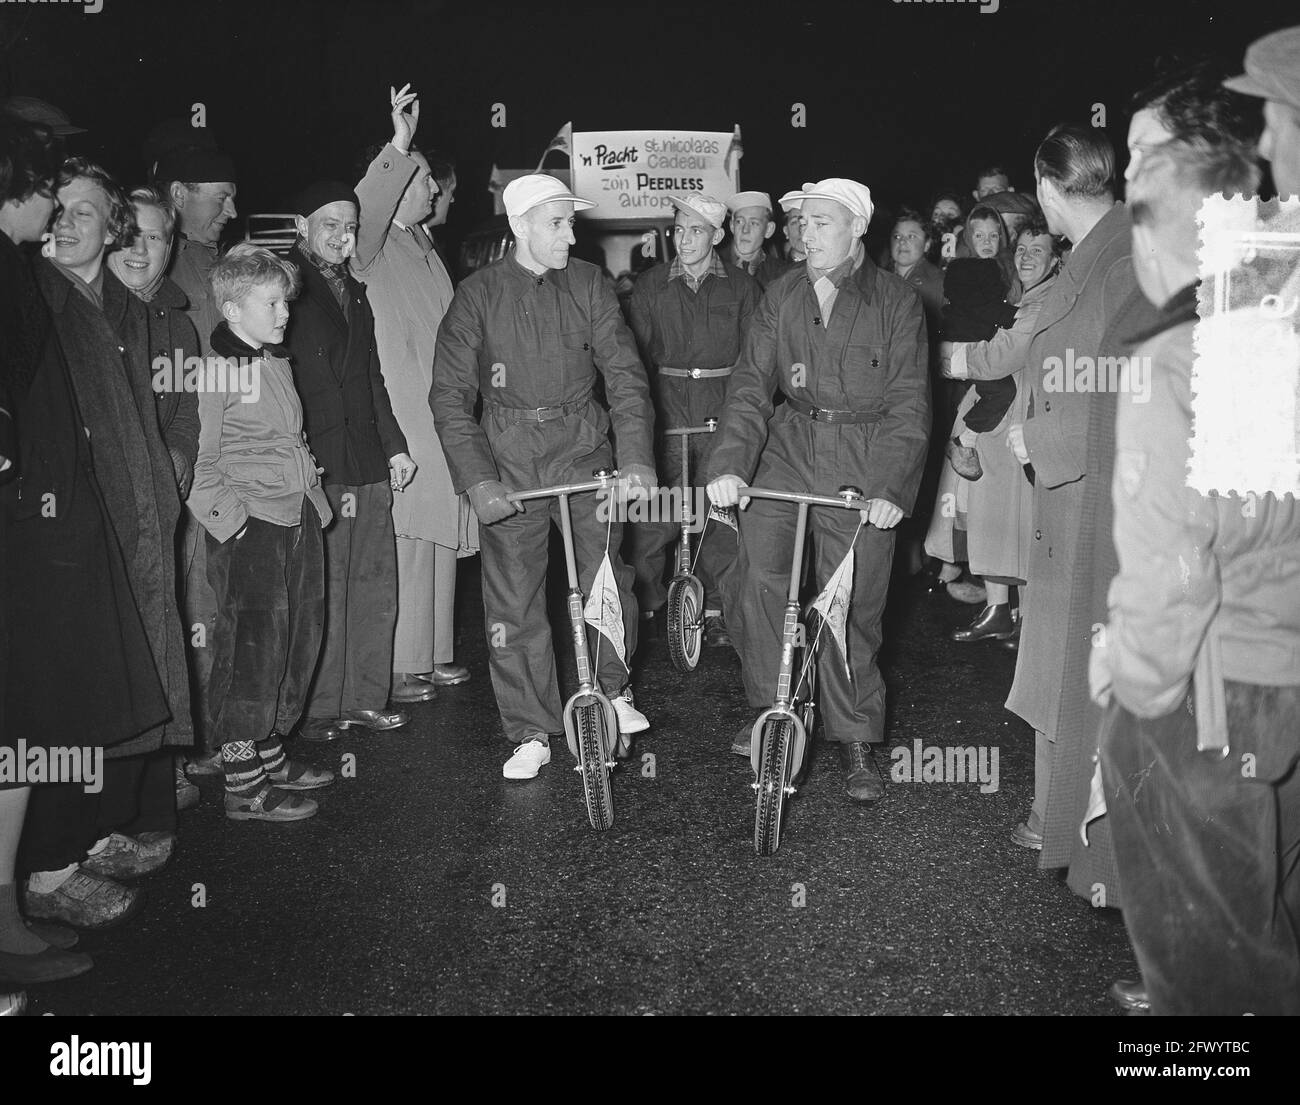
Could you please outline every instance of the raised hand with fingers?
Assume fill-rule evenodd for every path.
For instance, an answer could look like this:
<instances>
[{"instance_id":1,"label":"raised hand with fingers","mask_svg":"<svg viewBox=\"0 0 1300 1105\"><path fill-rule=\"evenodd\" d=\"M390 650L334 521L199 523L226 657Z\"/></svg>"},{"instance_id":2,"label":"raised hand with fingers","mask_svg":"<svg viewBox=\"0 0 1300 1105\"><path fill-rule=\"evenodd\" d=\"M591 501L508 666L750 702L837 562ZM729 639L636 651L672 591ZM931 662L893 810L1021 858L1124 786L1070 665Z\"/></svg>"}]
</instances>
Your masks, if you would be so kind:
<instances>
[{"instance_id":1,"label":"raised hand with fingers","mask_svg":"<svg viewBox=\"0 0 1300 1105\"><path fill-rule=\"evenodd\" d=\"M400 90L390 86L391 117L393 124L393 145L404 153L408 153L418 125L419 113L418 94L410 91L409 81Z\"/></svg>"}]
</instances>

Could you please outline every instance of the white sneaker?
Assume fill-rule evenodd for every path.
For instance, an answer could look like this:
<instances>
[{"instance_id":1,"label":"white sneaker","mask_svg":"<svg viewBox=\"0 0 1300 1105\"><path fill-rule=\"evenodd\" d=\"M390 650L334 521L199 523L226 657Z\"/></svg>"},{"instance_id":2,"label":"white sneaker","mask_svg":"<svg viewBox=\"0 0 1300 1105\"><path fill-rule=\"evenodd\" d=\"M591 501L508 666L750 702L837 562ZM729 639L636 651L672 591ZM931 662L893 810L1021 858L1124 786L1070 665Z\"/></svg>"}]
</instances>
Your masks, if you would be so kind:
<instances>
[{"instance_id":1,"label":"white sneaker","mask_svg":"<svg viewBox=\"0 0 1300 1105\"><path fill-rule=\"evenodd\" d=\"M618 722L619 732L623 734L633 734L647 730L650 726L648 719L634 705L632 692L630 686L620 695L611 700Z\"/></svg>"},{"instance_id":2,"label":"white sneaker","mask_svg":"<svg viewBox=\"0 0 1300 1105\"><path fill-rule=\"evenodd\" d=\"M539 740L531 739L518 745L510 759L505 762L502 769L503 777L509 779L531 779L536 777L541 766L548 764L551 758L549 745Z\"/></svg>"}]
</instances>

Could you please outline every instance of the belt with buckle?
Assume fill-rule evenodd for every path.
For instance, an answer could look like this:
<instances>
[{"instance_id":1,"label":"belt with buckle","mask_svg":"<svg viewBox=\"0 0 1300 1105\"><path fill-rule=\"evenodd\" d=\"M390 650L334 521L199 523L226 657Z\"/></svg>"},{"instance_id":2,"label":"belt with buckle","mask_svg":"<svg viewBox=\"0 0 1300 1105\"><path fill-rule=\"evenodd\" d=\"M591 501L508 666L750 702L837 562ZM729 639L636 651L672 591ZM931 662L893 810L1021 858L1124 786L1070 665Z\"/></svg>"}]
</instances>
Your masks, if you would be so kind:
<instances>
[{"instance_id":1,"label":"belt with buckle","mask_svg":"<svg viewBox=\"0 0 1300 1105\"><path fill-rule=\"evenodd\" d=\"M693 378L691 379L727 377L732 373L734 366L728 366L723 368L707 369L684 369L665 366L660 366L658 370L661 375L672 377Z\"/></svg>"},{"instance_id":2,"label":"belt with buckle","mask_svg":"<svg viewBox=\"0 0 1300 1105\"><path fill-rule=\"evenodd\" d=\"M819 408L800 399L786 395L786 404L793 410L808 417L817 422L841 424L871 424L883 419L883 411L852 411L834 410Z\"/></svg>"},{"instance_id":3,"label":"belt with buckle","mask_svg":"<svg viewBox=\"0 0 1300 1105\"><path fill-rule=\"evenodd\" d=\"M512 408L493 403L485 404L488 412L501 415L513 422L535 421L542 422L555 419L583 408L589 403L591 398L590 394L581 398L559 406L536 408Z\"/></svg>"}]
</instances>

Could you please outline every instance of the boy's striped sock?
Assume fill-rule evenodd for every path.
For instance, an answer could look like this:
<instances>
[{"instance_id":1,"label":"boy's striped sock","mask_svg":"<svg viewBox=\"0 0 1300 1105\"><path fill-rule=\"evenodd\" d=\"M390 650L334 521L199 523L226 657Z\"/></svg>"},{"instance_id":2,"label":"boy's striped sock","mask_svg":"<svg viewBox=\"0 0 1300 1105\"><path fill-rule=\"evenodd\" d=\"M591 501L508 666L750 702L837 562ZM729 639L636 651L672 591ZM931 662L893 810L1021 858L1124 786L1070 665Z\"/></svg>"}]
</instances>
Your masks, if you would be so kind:
<instances>
[{"instance_id":1,"label":"boy's striped sock","mask_svg":"<svg viewBox=\"0 0 1300 1105\"><path fill-rule=\"evenodd\" d=\"M266 775L272 775L284 768L286 757L279 732L273 730L269 736L256 742L256 749Z\"/></svg>"},{"instance_id":2,"label":"boy's striped sock","mask_svg":"<svg viewBox=\"0 0 1300 1105\"><path fill-rule=\"evenodd\" d=\"M229 793L244 797L255 795L265 781L265 772L254 741L237 741L222 744L222 758L225 775L225 789Z\"/></svg>"}]
</instances>

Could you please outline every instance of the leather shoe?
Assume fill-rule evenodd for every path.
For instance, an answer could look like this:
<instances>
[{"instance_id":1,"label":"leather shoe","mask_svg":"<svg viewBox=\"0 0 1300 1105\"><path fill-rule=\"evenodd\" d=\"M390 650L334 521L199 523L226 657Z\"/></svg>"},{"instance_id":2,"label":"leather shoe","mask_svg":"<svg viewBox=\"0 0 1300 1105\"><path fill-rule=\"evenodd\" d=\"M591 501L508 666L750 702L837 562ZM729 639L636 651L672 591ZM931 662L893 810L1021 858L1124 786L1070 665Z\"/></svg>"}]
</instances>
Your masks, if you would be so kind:
<instances>
[{"instance_id":1,"label":"leather shoe","mask_svg":"<svg viewBox=\"0 0 1300 1105\"><path fill-rule=\"evenodd\" d=\"M414 678L436 686L452 686L461 684L468 681L470 677L469 671L466 667L450 663L435 664L431 672L425 673L417 673Z\"/></svg>"},{"instance_id":2,"label":"leather shoe","mask_svg":"<svg viewBox=\"0 0 1300 1105\"><path fill-rule=\"evenodd\" d=\"M105 929L125 922L139 910L143 901L143 892L138 888L126 886L111 879L98 876L79 868L60 885L48 893L34 893L28 888L23 895L24 912L30 917L57 920L81 929Z\"/></svg>"},{"instance_id":3,"label":"leather shoe","mask_svg":"<svg viewBox=\"0 0 1300 1105\"><path fill-rule=\"evenodd\" d=\"M1011 615L1009 602L990 605L985 605L969 626L952 631L950 637L954 642L967 643L989 639L1002 640L1009 638L1014 634L1015 628Z\"/></svg>"},{"instance_id":4,"label":"leather shoe","mask_svg":"<svg viewBox=\"0 0 1300 1105\"><path fill-rule=\"evenodd\" d=\"M21 954L0 952L0 979L19 985L43 983L76 977L90 970L93 964L91 957L82 953L58 949L52 946L34 954Z\"/></svg>"},{"instance_id":5,"label":"leather shoe","mask_svg":"<svg viewBox=\"0 0 1300 1105\"><path fill-rule=\"evenodd\" d=\"M289 759L287 755L280 768L274 772L266 772L266 777L274 787L284 791L298 791L315 789L329 785L334 781L334 773L328 769L318 768L302 762Z\"/></svg>"},{"instance_id":6,"label":"leather shoe","mask_svg":"<svg viewBox=\"0 0 1300 1105\"><path fill-rule=\"evenodd\" d=\"M286 822L302 820L312 817L318 810L318 805L314 800L290 793L267 783L252 795L238 795L227 791L224 796L225 816L232 820L260 820L272 822Z\"/></svg>"},{"instance_id":7,"label":"leather shoe","mask_svg":"<svg viewBox=\"0 0 1300 1105\"><path fill-rule=\"evenodd\" d=\"M983 474L977 451L974 447L963 446L958 438L953 438L949 443L947 449L947 457L954 470L962 477L972 481L979 480Z\"/></svg>"},{"instance_id":8,"label":"leather shoe","mask_svg":"<svg viewBox=\"0 0 1300 1105\"><path fill-rule=\"evenodd\" d=\"M1010 636L997 642L999 646L1013 653L1018 652L1020 642L1022 622L1019 618L1014 621L1014 630Z\"/></svg>"},{"instance_id":9,"label":"leather shoe","mask_svg":"<svg viewBox=\"0 0 1300 1105\"><path fill-rule=\"evenodd\" d=\"M885 791L885 786L875 761L870 745L864 742L846 742L840 744L839 753L841 766L845 774L846 789L849 797L856 802L873 802L883 798Z\"/></svg>"},{"instance_id":10,"label":"leather shoe","mask_svg":"<svg viewBox=\"0 0 1300 1105\"><path fill-rule=\"evenodd\" d=\"M178 812L192 808L197 805L201 797L199 789L188 777L184 769L182 761L178 758L174 765L174 780L176 808Z\"/></svg>"},{"instance_id":11,"label":"leather shoe","mask_svg":"<svg viewBox=\"0 0 1300 1105\"><path fill-rule=\"evenodd\" d=\"M734 754L750 758L753 723L748 723L735 734L729 750Z\"/></svg>"},{"instance_id":12,"label":"leather shoe","mask_svg":"<svg viewBox=\"0 0 1300 1105\"><path fill-rule=\"evenodd\" d=\"M221 750L217 748L216 752L202 753L187 760L185 769L187 774L191 776L201 776L224 775L224 767Z\"/></svg>"},{"instance_id":13,"label":"leather shoe","mask_svg":"<svg viewBox=\"0 0 1300 1105\"><path fill-rule=\"evenodd\" d=\"M108 842L100 852L89 855L81 862L81 869L95 875L117 880L138 878L160 869L170 860L175 838L149 843L114 831L108 838Z\"/></svg>"},{"instance_id":14,"label":"leather shoe","mask_svg":"<svg viewBox=\"0 0 1300 1105\"><path fill-rule=\"evenodd\" d=\"M1022 847L1032 850L1041 851L1043 846L1043 834L1031 830L1025 822L1021 822L1016 827L1011 836L1012 842Z\"/></svg>"},{"instance_id":15,"label":"leather shoe","mask_svg":"<svg viewBox=\"0 0 1300 1105\"><path fill-rule=\"evenodd\" d=\"M352 710L341 715L336 722L337 726L344 729L360 727L375 731L384 731L400 728L408 723L410 717L403 711Z\"/></svg>"},{"instance_id":16,"label":"leather shoe","mask_svg":"<svg viewBox=\"0 0 1300 1105\"><path fill-rule=\"evenodd\" d=\"M1131 1011L1150 1012L1150 1003L1146 987L1140 978L1136 980L1120 979L1113 983L1109 989L1108 994L1121 1008Z\"/></svg>"},{"instance_id":17,"label":"leather shoe","mask_svg":"<svg viewBox=\"0 0 1300 1105\"><path fill-rule=\"evenodd\" d=\"M54 947L63 950L69 950L79 942L79 937L75 930L67 926L60 924L35 920L27 920L25 925L33 935Z\"/></svg>"},{"instance_id":18,"label":"leather shoe","mask_svg":"<svg viewBox=\"0 0 1300 1105\"><path fill-rule=\"evenodd\" d=\"M713 615L705 618L704 623L704 645L711 647L718 647L732 645L732 640L722 615Z\"/></svg>"},{"instance_id":19,"label":"leather shoe","mask_svg":"<svg viewBox=\"0 0 1300 1105\"><path fill-rule=\"evenodd\" d=\"M970 580L958 579L946 584L946 592L954 600L971 605L987 602L987 592L983 585Z\"/></svg>"},{"instance_id":20,"label":"leather shoe","mask_svg":"<svg viewBox=\"0 0 1300 1105\"><path fill-rule=\"evenodd\" d=\"M305 741L314 742L326 742L340 739L343 735L343 729L331 719L317 718L308 718L301 724L298 735Z\"/></svg>"},{"instance_id":21,"label":"leather shoe","mask_svg":"<svg viewBox=\"0 0 1300 1105\"><path fill-rule=\"evenodd\" d=\"M393 702L404 703L410 703L431 701L437 699L437 692L431 682L427 682L412 674L400 673L395 673L393 677L391 697Z\"/></svg>"}]
</instances>

